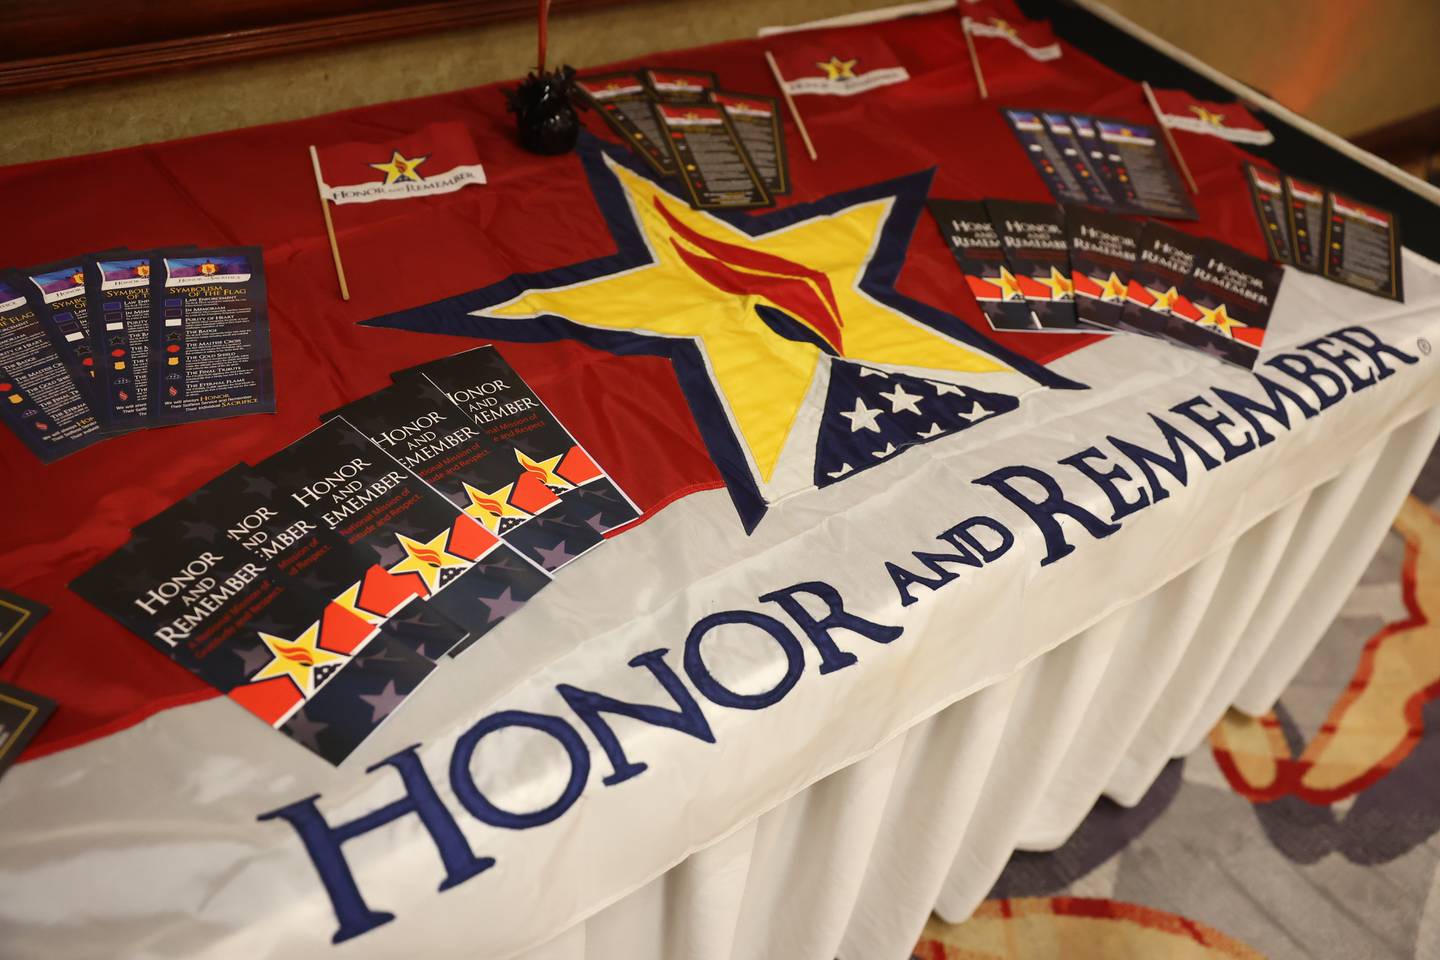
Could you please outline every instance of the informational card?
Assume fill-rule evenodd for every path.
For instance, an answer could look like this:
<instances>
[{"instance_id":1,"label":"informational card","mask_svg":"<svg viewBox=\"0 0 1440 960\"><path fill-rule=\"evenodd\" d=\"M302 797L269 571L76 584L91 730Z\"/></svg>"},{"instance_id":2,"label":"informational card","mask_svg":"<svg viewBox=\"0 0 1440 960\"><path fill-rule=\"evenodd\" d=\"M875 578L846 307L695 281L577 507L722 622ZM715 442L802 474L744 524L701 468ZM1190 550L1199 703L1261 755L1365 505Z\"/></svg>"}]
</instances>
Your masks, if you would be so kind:
<instances>
[{"instance_id":1,"label":"informational card","mask_svg":"<svg viewBox=\"0 0 1440 960\"><path fill-rule=\"evenodd\" d=\"M155 251L151 256L150 420L154 424L172 424L275 411L267 303L262 256L259 247L236 247L209 250Z\"/></svg>"},{"instance_id":2,"label":"informational card","mask_svg":"<svg viewBox=\"0 0 1440 960\"><path fill-rule=\"evenodd\" d=\"M712 104L685 104L655 103L651 106L664 132L664 137L693 207L697 209L738 209L768 206L773 202L738 135L720 106Z\"/></svg>"},{"instance_id":3,"label":"informational card","mask_svg":"<svg viewBox=\"0 0 1440 960\"><path fill-rule=\"evenodd\" d=\"M47 698L8 684L0 683L0 778L15 761L29 742L48 719L55 709L55 702Z\"/></svg>"},{"instance_id":4,"label":"informational card","mask_svg":"<svg viewBox=\"0 0 1440 960\"><path fill-rule=\"evenodd\" d=\"M0 588L0 664L11 653L23 638L49 611L48 607L36 601L30 600Z\"/></svg>"},{"instance_id":5,"label":"informational card","mask_svg":"<svg viewBox=\"0 0 1440 960\"><path fill-rule=\"evenodd\" d=\"M1010 269L999 237L991 220L985 202L938 199L930 199L928 207L964 276L967 284L991 327L998 330L1039 330L1038 321L1032 312L1018 281Z\"/></svg>"},{"instance_id":6,"label":"informational card","mask_svg":"<svg viewBox=\"0 0 1440 960\"><path fill-rule=\"evenodd\" d=\"M543 482L564 500L576 505L578 515L597 532L606 532L640 517L639 509L589 453L577 441L493 346L483 346L392 374L397 380L422 374L443 391L483 429L493 441L514 445L525 468L543 471Z\"/></svg>"},{"instance_id":7,"label":"informational card","mask_svg":"<svg viewBox=\"0 0 1440 960\"><path fill-rule=\"evenodd\" d=\"M536 564L553 572L602 542L602 535L577 515L574 503L564 502L544 483L545 474L542 468L525 466L513 445L495 441L437 387L424 377L410 377L345 406L327 416L338 415L366 434L377 447Z\"/></svg>"},{"instance_id":8,"label":"informational card","mask_svg":"<svg viewBox=\"0 0 1440 960\"><path fill-rule=\"evenodd\" d=\"M1404 301L1398 228L1393 214L1334 193L1326 193L1323 276L1346 285L1397 301Z\"/></svg>"},{"instance_id":9,"label":"informational card","mask_svg":"<svg viewBox=\"0 0 1440 960\"><path fill-rule=\"evenodd\" d=\"M1091 168L1077 133L1067 114L1062 113L1042 112L1041 117L1045 125L1046 131L1064 163L1090 203L1105 207L1112 207L1116 203L1103 182Z\"/></svg>"},{"instance_id":10,"label":"informational card","mask_svg":"<svg viewBox=\"0 0 1440 960\"><path fill-rule=\"evenodd\" d=\"M1183 316L1190 323L1185 329L1184 341L1224 360L1253 369L1260 350L1283 275L1283 267L1251 256L1230 246L1212 240L1205 243L1185 287L1186 298L1194 309Z\"/></svg>"},{"instance_id":11,"label":"informational card","mask_svg":"<svg viewBox=\"0 0 1440 960\"><path fill-rule=\"evenodd\" d=\"M88 297L94 316L90 328L92 353L96 359L95 376L98 414L110 429L127 430L145 426L149 416L149 355L151 328L151 268L148 254L127 254L112 257L86 257L84 261Z\"/></svg>"},{"instance_id":12,"label":"informational card","mask_svg":"<svg viewBox=\"0 0 1440 960\"><path fill-rule=\"evenodd\" d=\"M366 435L338 416L253 467L321 527L338 533L349 545L367 551L392 576L408 575L413 592L424 597L433 609L471 635L451 652L457 653L494 628L549 582L548 575L373 444Z\"/></svg>"},{"instance_id":13,"label":"informational card","mask_svg":"<svg viewBox=\"0 0 1440 960\"><path fill-rule=\"evenodd\" d=\"M1289 218L1287 214L1284 187L1280 174L1247 162L1244 167L1254 209L1262 228L1270 258L1277 263L1293 263L1292 247L1289 234Z\"/></svg>"},{"instance_id":14,"label":"informational card","mask_svg":"<svg viewBox=\"0 0 1440 960\"><path fill-rule=\"evenodd\" d=\"M100 426L76 369L62 358L59 345L42 323L34 297L28 296L24 286L30 282L17 275L0 274L0 419L45 464L75 452L102 438Z\"/></svg>"},{"instance_id":15,"label":"informational card","mask_svg":"<svg viewBox=\"0 0 1440 960\"><path fill-rule=\"evenodd\" d=\"M248 711L332 763L340 763L435 667L431 661L382 636L373 625L313 592L237 545L206 507L186 499L146 523L128 544L71 584L73 590Z\"/></svg>"},{"instance_id":16,"label":"informational card","mask_svg":"<svg viewBox=\"0 0 1440 960\"><path fill-rule=\"evenodd\" d=\"M1322 269L1321 247L1325 230L1325 191L1320 187L1287 175L1284 178L1287 220L1292 244L1292 262L1306 272L1319 273Z\"/></svg>"},{"instance_id":17,"label":"informational card","mask_svg":"<svg viewBox=\"0 0 1440 960\"><path fill-rule=\"evenodd\" d=\"M1184 293L1197 263L1207 252L1206 240L1153 221L1147 221L1143 226L1137 243L1138 253L1127 291L1127 302L1120 320L1121 329L1149 334L1183 343L1193 343L1188 327L1189 319L1199 315Z\"/></svg>"},{"instance_id":18,"label":"informational card","mask_svg":"<svg viewBox=\"0 0 1440 960\"><path fill-rule=\"evenodd\" d=\"M1031 162L1056 201L1083 203L1090 199L1050 135L1039 113L1031 111L1006 109L1002 113Z\"/></svg>"},{"instance_id":19,"label":"informational card","mask_svg":"<svg viewBox=\"0 0 1440 960\"><path fill-rule=\"evenodd\" d=\"M718 88L717 75L710 71L661 68L643 70L643 77L649 90L655 99L668 102L697 104L710 102L709 94Z\"/></svg>"},{"instance_id":20,"label":"informational card","mask_svg":"<svg viewBox=\"0 0 1440 960\"><path fill-rule=\"evenodd\" d=\"M1076 205L1066 209L1066 228L1077 317L1081 323L1112 330L1123 329L1121 322L1127 298L1128 283L1135 265L1142 224L1114 214L1090 210Z\"/></svg>"},{"instance_id":21,"label":"informational card","mask_svg":"<svg viewBox=\"0 0 1440 960\"><path fill-rule=\"evenodd\" d=\"M91 327L89 290L86 283L84 257L77 257L29 268L23 272L30 285L29 293L36 313L56 344L63 361L75 371L85 399L93 406L102 429L107 428L100 407Z\"/></svg>"},{"instance_id":22,"label":"informational card","mask_svg":"<svg viewBox=\"0 0 1440 960\"><path fill-rule=\"evenodd\" d=\"M576 87L617 135L641 156L654 171L663 176L672 176L676 173L675 163L669 149L664 145L665 136L651 106L651 99L641 75L630 70L582 76L576 80Z\"/></svg>"},{"instance_id":23,"label":"informational card","mask_svg":"<svg viewBox=\"0 0 1440 960\"><path fill-rule=\"evenodd\" d=\"M1089 116L1070 114L1069 120L1091 169L1100 178L1112 200L1112 209L1116 211L1135 211L1140 209L1139 199L1119 153L1111 151L1100 137L1096 121Z\"/></svg>"},{"instance_id":24,"label":"informational card","mask_svg":"<svg viewBox=\"0 0 1440 960\"><path fill-rule=\"evenodd\" d=\"M468 632L429 608L421 585L412 577L391 574L376 562L373 552L349 545L343 538L296 505L279 486L248 465L238 464L185 498L204 524L222 529L226 540L250 553L256 560L298 581L301 585L432 661L450 651L465 638ZM135 529L137 536L149 535L148 523Z\"/></svg>"},{"instance_id":25,"label":"informational card","mask_svg":"<svg viewBox=\"0 0 1440 960\"><path fill-rule=\"evenodd\" d=\"M711 92L712 100L722 107L743 144L756 171L772 196L785 195L790 193L790 178L778 104L773 97L716 90Z\"/></svg>"},{"instance_id":26,"label":"informational card","mask_svg":"<svg viewBox=\"0 0 1440 960\"><path fill-rule=\"evenodd\" d=\"M1050 330L1072 330L1078 327L1063 209L1053 204L997 200L986 200L986 206L1006 257L1010 272L1015 276L1041 329Z\"/></svg>"},{"instance_id":27,"label":"informational card","mask_svg":"<svg viewBox=\"0 0 1440 960\"><path fill-rule=\"evenodd\" d=\"M1196 220L1198 216L1180 179L1157 129L1148 125L1096 118L1096 128L1107 153L1119 157L1117 163L1123 168L1133 190L1135 208L1116 212L1140 213L1168 219Z\"/></svg>"}]
</instances>

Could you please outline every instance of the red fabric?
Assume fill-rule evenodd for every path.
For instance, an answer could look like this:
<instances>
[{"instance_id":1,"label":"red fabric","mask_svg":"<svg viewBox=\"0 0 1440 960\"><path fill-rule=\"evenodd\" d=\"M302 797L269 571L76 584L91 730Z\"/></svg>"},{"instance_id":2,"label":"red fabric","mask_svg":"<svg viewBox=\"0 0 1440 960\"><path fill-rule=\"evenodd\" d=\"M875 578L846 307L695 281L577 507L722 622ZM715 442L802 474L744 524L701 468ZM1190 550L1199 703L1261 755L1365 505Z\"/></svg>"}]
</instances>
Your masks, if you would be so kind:
<instances>
[{"instance_id":1,"label":"red fabric","mask_svg":"<svg viewBox=\"0 0 1440 960\"><path fill-rule=\"evenodd\" d=\"M276 414L138 432L106 441L45 468L7 432L0 432L0 465L7 478L0 585L50 605L52 612L0 668L0 678L58 700L60 707L26 753L30 758L112 732L163 708L215 695L205 684L70 592L65 584L125 542L130 529L239 460L259 460L316 426L318 415L386 385L389 372L476 345L475 341L356 327L356 321L480 287L518 271L541 271L614 251L575 156L535 157L518 148L498 85L416 100L378 105L311 119L111 152L0 169L0 187L11 221L26 228L5 232L0 262L18 266L123 244L138 249L168 244L263 244L268 278L278 408ZM777 95L761 50L784 54L819 43L843 56L840 42L867 34L882 38L913 79L853 97L805 97L805 115L820 161L809 162L788 115L785 121L795 191L784 203L811 199L920 169L937 168L932 196L1048 200L1046 190L1000 116L999 105L1076 110L1152 122L1140 89L1072 48L1054 62L1038 63L1007 43L987 43L982 54L992 99L978 101L958 16L953 11L884 24L731 43L649 58L651 64L714 70L726 89ZM667 361L648 357L614 357L571 343L502 345L508 359L642 508L652 512L688 493L720 486ZM372 204L374 216L335 217L353 300L339 300L307 146L351 142L398 143L427 123L462 122L472 131L490 183L443 196ZM1200 223L1181 226L1265 255L1239 166L1244 154L1224 139L1195 137L1184 149L1200 187ZM898 287L902 293L953 311L978 329L989 329L934 225L919 224ZM1093 341L1089 336L1006 334L990 334L1010 348L1045 362ZM585 125L598 136L614 138L592 113Z\"/></svg>"},{"instance_id":2,"label":"red fabric","mask_svg":"<svg viewBox=\"0 0 1440 960\"><path fill-rule=\"evenodd\" d=\"M1232 130L1248 130L1260 132L1266 129L1258 119L1239 103L1223 104L1197 99L1184 90L1155 88L1154 92L1157 104L1164 115L1193 119L1201 119L1201 111L1219 118L1218 123L1224 128Z\"/></svg>"}]
</instances>

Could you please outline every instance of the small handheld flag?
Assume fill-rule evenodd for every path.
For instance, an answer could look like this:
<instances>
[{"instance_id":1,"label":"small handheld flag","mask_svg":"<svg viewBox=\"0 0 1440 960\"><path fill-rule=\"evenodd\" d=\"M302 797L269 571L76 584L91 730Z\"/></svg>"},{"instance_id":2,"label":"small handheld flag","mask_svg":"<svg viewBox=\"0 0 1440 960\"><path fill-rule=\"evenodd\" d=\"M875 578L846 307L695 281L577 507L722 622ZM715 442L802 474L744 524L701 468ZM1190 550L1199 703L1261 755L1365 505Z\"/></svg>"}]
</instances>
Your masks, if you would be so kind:
<instances>
[{"instance_id":1,"label":"small handheld flag","mask_svg":"<svg viewBox=\"0 0 1440 960\"><path fill-rule=\"evenodd\" d=\"M764 54L772 74L800 134L808 155L812 161L818 160L818 156L799 112L793 100L773 55L770 51L766 50Z\"/></svg>"},{"instance_id":2,"label":"small handheld flag","mask_svg":"<svg viewBox=\"0 0 1440 960\"><path fill-rule=\"evenodd\" d=\"M1175 158L1191 192L1198 195L1198 187L1169 128L1166 124L1161 110L1156 100L1153 90L1147 81L1142 81L1142 88L1171 152Z\"/></svg>"},{"instance_id":3,"label":"small handheld flag","mask_svg":"<svg viewBox=\"0 0 1440 960\"><path fill-rule=\"evenodd\" d=\"M333 258L342 299L348 302L349 298L348 287L332 221L326 189L321 173L318 155L315 146L311 145L309 149L315 176L317 191L321 206L328 238Z\"/></svg>"}]
</instances>

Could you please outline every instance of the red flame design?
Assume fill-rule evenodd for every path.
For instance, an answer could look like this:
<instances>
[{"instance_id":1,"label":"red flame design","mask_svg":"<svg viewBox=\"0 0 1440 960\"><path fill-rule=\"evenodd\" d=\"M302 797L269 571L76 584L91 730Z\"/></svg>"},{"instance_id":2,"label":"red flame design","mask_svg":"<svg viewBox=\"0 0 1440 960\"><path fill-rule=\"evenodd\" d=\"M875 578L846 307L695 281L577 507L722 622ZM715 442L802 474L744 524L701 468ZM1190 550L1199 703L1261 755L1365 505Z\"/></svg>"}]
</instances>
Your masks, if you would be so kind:
<instances>
[{"instance_id":1,"label":"red flame design","mask_svg":"<svg viewBox=\"0 0 1440 960\"><path fill-rule=\"evenodd\" d=\"M493 514L498 515L503 512L503 505L498 501L494 499L471 494L471 498L474 504L478 506L482 509Z\"/></svg>"},{"instance_id":2,"label":"red flame design","mask_svg":"<svg viewBox=\"0 0 1440 960\"><path fill-rule=\"evenodd\" d=\"M314 659L310 652L305 648L297 645L275 644L274 649L278 655L288 660L307 666L314 666Z\"/></svg>"},{"instance_id":3,"label":"red flame design","mask_svg":"<svg viewBox=\"0 0 1440 960\"><path fill-rule=\"evenodd\" d=\"M779 256L718 240L697 232L679 221L657 196L653 204L677 235L709 257L689 251L672 237L671 243L687 266L716 288L731 294L762 296L813 330L843 356L843 320L828 275Z\"/></svg>"},{"instance_id":4,"label":"red flame design","mask_svg":"<svg viewBox=\"0 0 1440 960\"><path fill-rule=\"evenodd\" d=\"M428 564L436 566L440 565L444 555L431 549L422 547L411 548L412 554Z\"/></svg>"}]
</instances>

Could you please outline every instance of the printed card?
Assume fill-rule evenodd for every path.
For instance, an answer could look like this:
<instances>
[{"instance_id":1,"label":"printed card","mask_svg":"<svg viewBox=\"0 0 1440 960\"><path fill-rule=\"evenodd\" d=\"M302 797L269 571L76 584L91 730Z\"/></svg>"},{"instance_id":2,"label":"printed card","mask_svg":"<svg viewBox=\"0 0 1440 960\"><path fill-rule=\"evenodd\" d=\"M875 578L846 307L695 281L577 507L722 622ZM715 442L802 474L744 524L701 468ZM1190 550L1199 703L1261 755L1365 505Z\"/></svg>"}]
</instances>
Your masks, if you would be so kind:
<instances>
[{"instance_id":1,"label":"printed card","mask_svg":"<svg viewBox=\"0 0 1440 960\"><path fill-rule=\"evenodd\" d=\"M1398 228L1393 214L1334 193L1326 193L1324 275L1331 280L1393 300L1404 301Z\"/></svg>"},{"instance_id":2,"label":"printed card","mask_svg":"<svg viewBox=\"0 0 1440 960\"><path fill-rule=\"evenodd\" d=\"M1140 209L1140 203L1121 155L1109 149L1108 145L1100 138L1098 127L1093 117L1071 114L1069 119L1090 167L1105 186L1112 201L1108 206L1117 211L1135 211Z\"/></svg>"},{"instance_id":3,"label":"printed card","mask_svg":"<svg viewBox=\"0 0 1440 960\"><path fill-rule=\"evenodd\" d=\"M1284 179L1289 234L1292 242L1292 262L1301 269L1313 273L1321 272L1323 263L1321 254L1324 234L1325 216L1325 191L1320 187L1287 175Z\"/></svg>"},{"instance_id":4,"label":"printed card","mask_svg":"<svg viewBox=\"0 0 1440 960\"><path fill-rule=\"evenodd\" d=\"M12 652L23 638L50 610L44 605L4 590L0 590L0 664Z\"/></svg>"},{"instance_id":5,"label":"printed card","mask_svg":"<svg viewBox=\"0 0 1440 960\"><path fill-rule=\"evenodd\" d=\"M1116 203L1104 183L1091 168L1079 138L1068 116L1063 113L1043 112L1041 116L1048 134L1063 162L1070 171L1075 181L1083 191L1089 203L1103 207L1112 207Z\"/></svg>"},{"instance_id":6,"label":"printed card","mask_svg":"<svg viewBox=\"0 0 1440 960\"><path fill-rule=\"evenodd\" d=\"M1183 334L1184 342L1227 361L1253 369L1260 350L1283 275L1283 267L1251 256L1232 247L1211 240L1205 243L1186 284L1185 293L1194 313L1179 313L1189 322Z\"/></svg>"},{"instance_id":7,"label":"printed card","mask_svg":"<svg viewBox=\"0 0 1440 960\"><path fill-rule=\"evenodd\" d=\"M86 282L83 256L29 268L24 272L32 305L41 323L55 343L61 358L75 374L87 403L91 404L102 430L107 430L96 382L96 368L89 312L90 298Z\"/></svg>"},{"instance_id":8,"label":"printed card","mask_svg":"<svg viewBox=\"0 0 1440 960\"><path fill-rule=\"evenodd\" d=\"M544 483L563 500L576 505L576 514L598 532L606 532L640 517L639 509L563 425L493 346L484 346L393 374L397 380L416 375L426 376L477 423L493 442L513 444L525 469L542 471Z\"/></svg>"},{"instance_id":9,"label":"printed card","mask_svg":"<svg viewBox=\"0 0 1440 960\"><path fill-rule=\"evenodd\" d=\"M495 627L550 581L548 575L403 467L342 418L338 416L255 466L256 471L277 485L278 491L322 528L336 532L347 544L367 552L387 573L407 580L414 595L423 596L435 611L471 635L451 652L456 654Z\"/></svg>"},{"instance_id":10,"label":"printed card","mask_svg":"<svg viewBox=\"0 0 1440 960\"><path fill-rule=\"evenodd\" d=\"M671 69L667 68L644 69L643 75L646 85L654 99L676 103L698 104L710 102L709 94L718 87L717 75L709 71Z\"/></svg>"},{"instance_id":11,"label":"printed card","mask_svg":"<svg viewBox=\"0 0 1440 960\"><path fill-rule=\"evenodd\" d=\"M986 206L1009 265L1041 330L1072 330L1078 326L1063 211L1058 205L1017 201L987 200Z\"/></svg>"},{"instance_id":12,"label":"printed card","mask_svg":"<svg viewBox=\"0 0 1440 960\"><path fill-rule=\"evenodd\" d=\"M1120 208L1117 212L1139 213L1169 219L1196 220L1198 216L1172 162L1158 129L1147 125L1096 118L1095 124L1106 153L1119 158L1115 162L1123 169L1133 191L1134 208Z\"/></svg>"},{"instance_id":13,"label":"printed card","mask_svg":"<svg viewBox=\"0 0 1440 960\"><path fill-rule=\"evenodd\" d=\"M1289 218L1287 214L1283 182L1279 174L1247 162L1244 166L1253 206L1262 228L1270 258L1276 263L1293 263L1292 247L1289 234Z\"/></svg>"},{"instance_id":14,"label":"printed card","mask_svg":"<svg viewBox=\"0 0 1440 960\"><path fill-rule=\"evenodd\" d=\"M1137 255L1142 224L1116 215L1069 205L1066 209L1066 226L1076 310L1079 322L1111 330L1120 329L1127 296L1128 285Z\"/></svg>"},{"instance_id":15,"label":"printed card","mask_svg":"<svg viewBox=\"0 0 1440 960\"><path fill-rule=\"evenodd\" d=\"M722 107L743 144L756 171L772 196L785 195L790 193L790 178L778 104L774 98L759 95L734 93L716 90L711 93L713 101Z\"/></svg>"},{"instance_id":16,"label":"printed card","mask_svg":"<svg viewBox=\"0 0 1440 960\"><path fill-rule=\"evenodd\" d=\"M412 377L343 407L328 416L341 415L396 461L536 564L552 572L602 542L601 534L578 516L574 503L563 502L545 483L544 469L525 465L512 445L492 440L434 384L421 377Z\"/></svg>"},{"instance_id":17,"label":"printed card","mask_svg":"<svg viewBox=\"0 0 1440 960\"><path fill-rule=\"evenodd\" d=\"M1047 130L1038 112L1006 109L1001 111L1011 129L1052 195L1057 201L1083 203L1090 199Z\"/></svg>"},{"instance_id":18,"label":"printed card","mask_svg":"<svg viewBox=\"0 0 1440 960\"><path fill-rule=\"evenodd\" d=\"M640 74L628 71L587 75L576 80L577 88L618 136L641 156L654 171L663 176L673 176L676 172L674 160L664 142L665 136L650 104L650 96Z\"/></svg>"},{"instance_id":19,"label":"printed card","mask_svg":"<svg viewBox=\"0 0 1440 960\"><path fill-rule=\"evenodd\" d=\"M52 714L56 706L52 700L8 684L0 683L0 778L16 760L29 742Z\"/></svg>"},{"instance_id":20,"label":"printed card","mask_svg":"<svg viewBox=\"0 0 1440 960\"><path fill-rule=\"evenodd\" d=\"M715 105L682 105L656 102L652 106L665 134L665 139L693 207L697 209L740 209L767 206L774 203L722 107Z\"/></svg>"},{"instance_id":21,"label":"printed card","mask_svg":"<svg viewBox=\"0 0 1440 960\"><path fill-rule=\"evenodd\" d=\"M0 274L0 419L42 462L49 463L86 447L104 436L76 368L64 361L60 347L40 319L40 305L24 290L29 281L17 275Z\"/></svg>"},{"instance_id":22,"label":"printed card","mask_svg":"<svg viewBox=\"0 0 1440 960\"><path fill-rule=\"evenodd\" d=\"M968 286L992 328L999 330L1038 330L1038 323L1014 274L1010 271L1005 254L984 202L933 199L927 202L929 209L965 277Z\"/></svg>"},{"instance_id":23,"label":"printed card","mask_svg":"<svg viewBox=\"0 0 1440 960\"><path fill-rule=\"evenodd\" d=\"M267 304L262 255L258 246L207 250L156 251L151 254L150 419L154 426L275 411Z\"/></svg>"},{"instance_id":24,"label":"printed card","mask_svg":"<svg viewBox=\"0 0 1440 960\"><path fill-rule=\"evenodd\" d=\"M1187 324L1199 315L1186 296L1190 278L1200 258L1208 252L1206 241L1152 220L1143 225L1138 242L1138 254L1127 292L1127 302L1120 320L1121 329L1144 333L1182 343L1193 343Z\"/></svg>"},{"instance_id":25,"label":"printed card","mask_svg":"<svg viewBox=\"0 0 1440 960\"><path fill-rule=\"evenodd\" d=\"M84 257L86 282L93 318L90 328L92 353L96 360L95 373L97 402L101 407L101 417L112 429L127 430L145 426L149 415L149 354L151 329L151 266L148 254L125 253L112 257Z\"/></svg>"}]
</instances>

